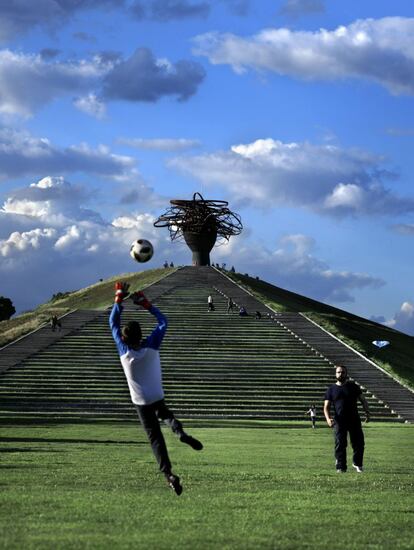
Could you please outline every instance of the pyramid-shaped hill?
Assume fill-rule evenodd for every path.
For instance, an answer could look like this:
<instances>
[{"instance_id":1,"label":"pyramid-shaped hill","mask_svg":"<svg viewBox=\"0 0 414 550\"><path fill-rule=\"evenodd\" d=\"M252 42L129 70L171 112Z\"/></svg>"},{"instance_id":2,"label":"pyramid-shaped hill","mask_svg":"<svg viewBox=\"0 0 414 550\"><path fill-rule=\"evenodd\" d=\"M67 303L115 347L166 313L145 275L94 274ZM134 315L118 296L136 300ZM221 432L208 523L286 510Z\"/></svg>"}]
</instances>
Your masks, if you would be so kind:
<instances>
[{"instance_id":1,"label":"pyramid-shaped hill","mask_svg":"<svg viewBox=\"0 0 414 550\"><path fill-rule=\"evenodd\" d=\"M301 297L248 277L238 276L238 281L231 279L228 273L209 267L186 267L158 273L158 280L147 286L145 293L169 317L169 328L161 350L164 384L167 402L180 417L204 419L251 419L302 420L311 403L315 403L321 416L325 389L333 380L333 367L336 362L348 366L351 377L363 386L375 420L384 421L414 421L414 397L411 391L397 382L372 362L316 324L310 317L316 315L335 315L383 329L387 329L316 302ZM52 332L48 325L0 350L0 418L71 420L91 419L116 420L135 419L135 412L131 405L126 383L108 325L108 315L113 293L113 282L104 281L107 298L99 297L99 305L107 303L107 309L94 309L92 296L84 296L79 300L81 308L63 317L61 331ZM122 320L139 319L145 335L155 324L152 316L126 301ZM247 317L240 317L237 312L227 313L227 297L250 312ZM210 294L214 297L215 311L208 311L207 298ZM261 311L262 319L255 319L255 311ZM95 285L93 291L102 291L103 286ZM381 332L371 339L382 338ZM401 334L392 330L392 336ZM137 276L136 283L142 287Z\"/></svg>"}]
</instances>

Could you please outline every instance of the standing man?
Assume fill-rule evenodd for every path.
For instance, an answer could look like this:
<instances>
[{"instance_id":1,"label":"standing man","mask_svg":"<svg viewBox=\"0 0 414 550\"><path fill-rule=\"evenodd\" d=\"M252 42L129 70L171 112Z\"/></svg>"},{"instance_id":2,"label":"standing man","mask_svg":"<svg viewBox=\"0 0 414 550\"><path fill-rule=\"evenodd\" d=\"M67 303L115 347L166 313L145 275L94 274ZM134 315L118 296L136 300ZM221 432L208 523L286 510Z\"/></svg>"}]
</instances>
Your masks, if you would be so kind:
<instances>
[{"instance_id":1,"label":"standing man","mask_svg":"<svg viewBox=\"0 0 414 550\"><path fill-rule=\"evenodd\" d=\"M133 302L142 307L154 316L157 320L157 326L152 332L150 336L142 340L142 334L140 325L138 321L132 321L128 323L121 329L122 301L129 296L127 283L117 282L115 286L116 292L114 305L109 320L111 331L119 352L121 362L128 384L132 401L137 411L140 420L147 435L160 470L164 475L169 485L177 495L181 494L183 489L179 477L173 474L164 438L158 421L163 420L179 438L184 443L199 451L204 447L201 442L192 437L185 432L181 423L168 408L164 401L164 393L162 383L162 375L159 350L167 328L167 318L154 306L147 299L142 292L137 292L131 295Z\"/></svg>"},{"instance_id":2,"label":"standing man","mask_svg":"<svg viewBox=\"0 0 414 550\"><path fill-rule=\"evenodd\" d=\"M349 432L351 444L353 449L353 466L359 474L363 472L364 436L358 411L357 402L360 401L364 409L366 416L366 423L370 418L370 414L367 402L363 396L360 386L348 380L347 369L343 366L336 366L336 383L330 386L326 391L324 405L324 412L326 420L329 426L334 428L335 434L335 447L336 469L337 473L345 473L347 470L347 460L346 456L347 438ZM334 419L331 418L331 404L333 404L334 410Z\"/></svg>"}]
</instances>

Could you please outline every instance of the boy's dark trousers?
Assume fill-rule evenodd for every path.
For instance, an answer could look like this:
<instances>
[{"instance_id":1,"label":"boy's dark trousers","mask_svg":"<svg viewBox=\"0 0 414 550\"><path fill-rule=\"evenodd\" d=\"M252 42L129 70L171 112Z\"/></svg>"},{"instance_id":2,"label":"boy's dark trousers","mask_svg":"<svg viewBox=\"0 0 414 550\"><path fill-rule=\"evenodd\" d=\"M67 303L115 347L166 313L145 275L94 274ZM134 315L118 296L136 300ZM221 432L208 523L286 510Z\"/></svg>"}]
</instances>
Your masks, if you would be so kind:
<instances>
[{"instance_id":1,"label":"boy's dark trousers","mask_svg":"<svg viewBox=\"0 0 414 550\"><path fill-rule=\"evenodd\" d=\"M158 463L160 471L167 476L171 473L171 466L165 441L160 426L159 420L162 420L179 437L184 435L183 427L180 421L176 419L173 413L168 408L163 399L148 405L135 405L139 417L142 425L149 439L153 453Z\"/></svg>"},{"instance_id":2,"label":"boy's dark trousers","mask_svg":"<svg viewBox=\"0 0 414 550\"><path fill-rule=\"evenodd\" d=\"M347 470L347 458L346 454L347 442L347 434L349 433L351 445L353 449L353 464L360 467L363 467L364 442L364 435L362 429L361 422L359 418L348 421L339 421L335 420L334 432L335 434L335 448L336 468L342 470Z\"/></svg>"}]
</instances>

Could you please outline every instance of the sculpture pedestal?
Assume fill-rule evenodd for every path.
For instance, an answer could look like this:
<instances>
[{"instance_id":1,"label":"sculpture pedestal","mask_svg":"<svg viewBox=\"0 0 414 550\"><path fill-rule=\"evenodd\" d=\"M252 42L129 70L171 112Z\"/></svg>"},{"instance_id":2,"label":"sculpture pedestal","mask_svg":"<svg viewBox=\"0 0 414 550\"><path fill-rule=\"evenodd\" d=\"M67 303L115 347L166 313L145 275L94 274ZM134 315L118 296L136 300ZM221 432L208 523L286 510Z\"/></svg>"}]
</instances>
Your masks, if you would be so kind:
<instances>
[{"instance_id":1,"label":"sculpture pedestal","mask_svg":"<svg viewBox=\"0 0 414 550\"><path fill-rule=\"evenodd\" d=\"M217 231L213 228L208 228L203 233L199 233L187 231L182 232L186 243L192 251L192 266L210 266L210 253L216 241L217 235Z\"/></svg>"}]
</instances>

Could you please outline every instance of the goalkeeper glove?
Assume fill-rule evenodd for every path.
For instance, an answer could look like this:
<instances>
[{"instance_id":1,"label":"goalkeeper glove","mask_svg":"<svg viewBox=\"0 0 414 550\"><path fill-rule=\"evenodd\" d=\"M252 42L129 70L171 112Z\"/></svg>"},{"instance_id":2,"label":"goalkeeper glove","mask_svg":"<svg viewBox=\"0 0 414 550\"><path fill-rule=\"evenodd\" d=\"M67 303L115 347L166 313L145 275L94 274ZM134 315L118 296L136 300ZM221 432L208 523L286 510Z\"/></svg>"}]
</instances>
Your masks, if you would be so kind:
<instances>
[{"instance_id":1,"label":"goalkeeper glove","mask_svg":"<svg viewBox=\"0 0 414 550\"><path fill-rule=\"evenodd\" d=\"M149 310L150 309L152 305L148 299L147 299L142 291L138 291L140 292L136 292L131 296L134 303L135 304L140 306L147 310Z\"/></svg>"},{"instance_id":2,"label":"goalkeeper glove","mask_svg":"<svg viewBox=\"0 0 414 550\"><path fill-rule=\"evenodd\" d=\"M128 283L124 282L116 282L115 285L115 303L121 304L123 300L127 298L129 294L128 290L130 285Z\"/></svg>"}]
</instances>

